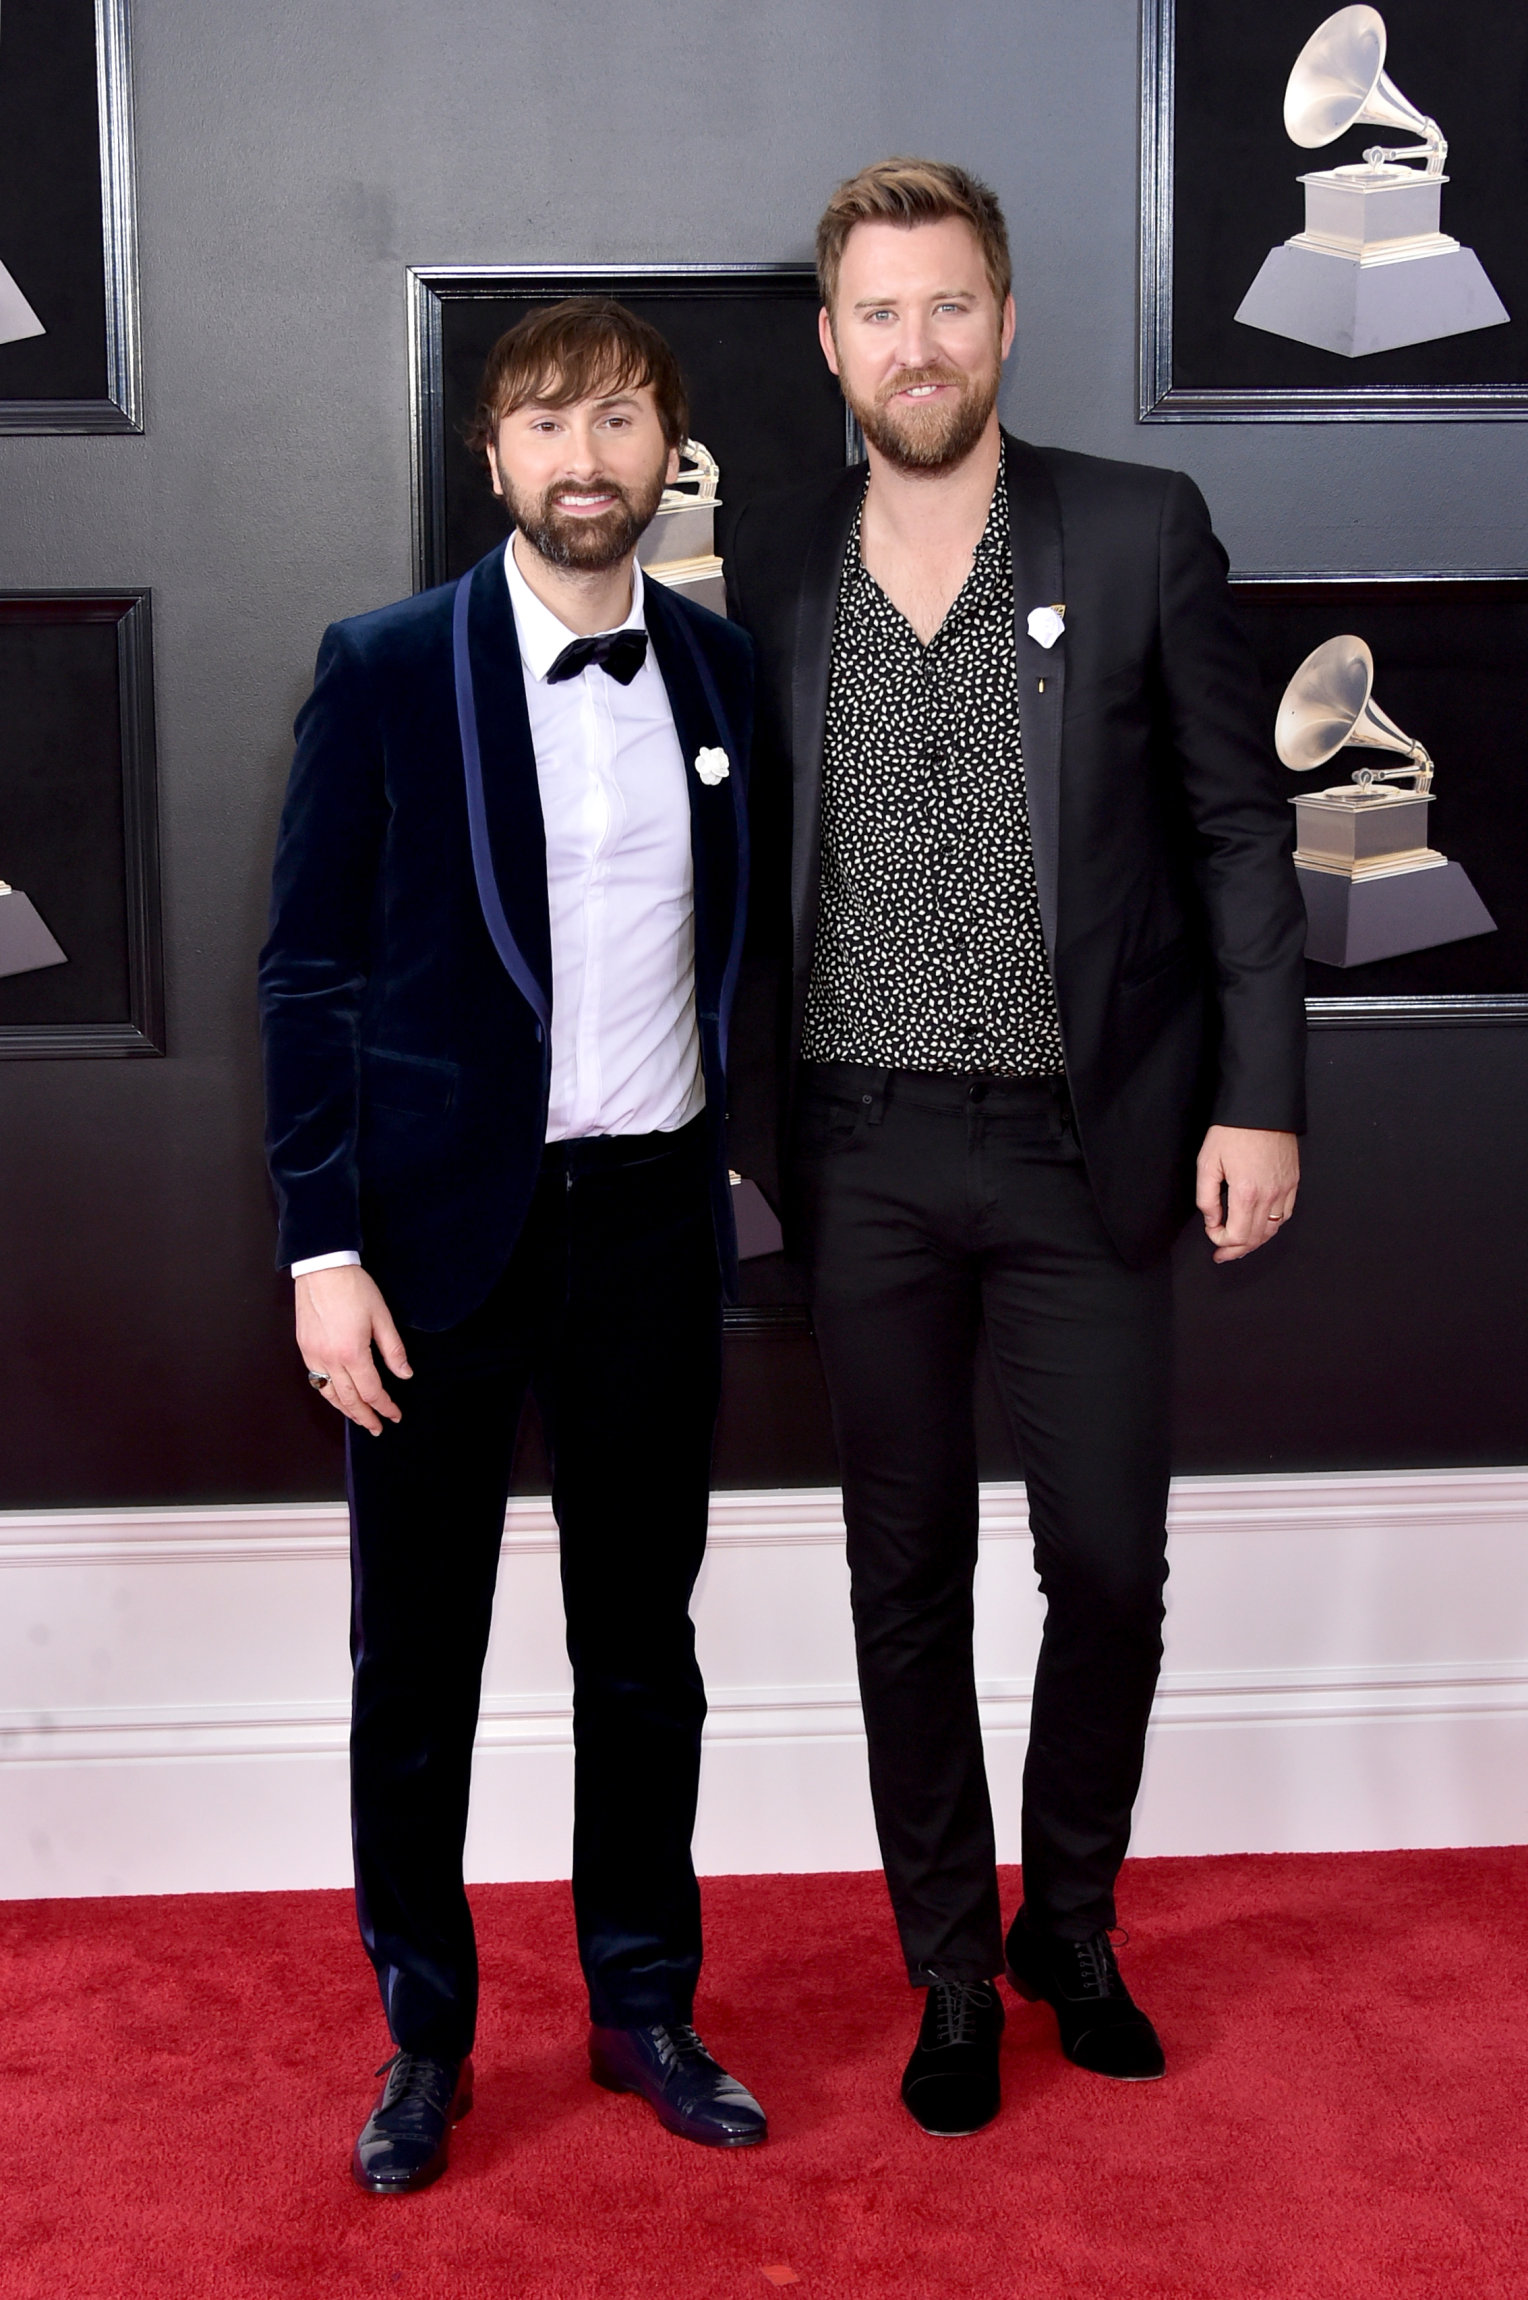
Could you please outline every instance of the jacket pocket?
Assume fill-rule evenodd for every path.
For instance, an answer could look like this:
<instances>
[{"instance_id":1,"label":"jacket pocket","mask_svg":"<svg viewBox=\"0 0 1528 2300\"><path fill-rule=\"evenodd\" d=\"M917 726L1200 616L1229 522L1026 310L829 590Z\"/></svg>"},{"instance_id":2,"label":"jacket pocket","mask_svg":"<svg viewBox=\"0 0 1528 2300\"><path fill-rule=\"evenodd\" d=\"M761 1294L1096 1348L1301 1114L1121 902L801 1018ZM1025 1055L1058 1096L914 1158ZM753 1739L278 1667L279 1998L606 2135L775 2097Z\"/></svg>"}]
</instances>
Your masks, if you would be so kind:
<instances>
[{"instance_id":1,"label":"jacket pocket","mask_svg":"<svg viewBox=\"0 0 1528 2300\"><path fill-rule=\"evenodd\" d=\"M410 1055L376 1047L361 1048L361 1073L364 1104L370 1108L388 1110L435 1119L447 1115L456 1100L460 1071L457 1063L440 1059Z\"/></svg>"}]
</instances>

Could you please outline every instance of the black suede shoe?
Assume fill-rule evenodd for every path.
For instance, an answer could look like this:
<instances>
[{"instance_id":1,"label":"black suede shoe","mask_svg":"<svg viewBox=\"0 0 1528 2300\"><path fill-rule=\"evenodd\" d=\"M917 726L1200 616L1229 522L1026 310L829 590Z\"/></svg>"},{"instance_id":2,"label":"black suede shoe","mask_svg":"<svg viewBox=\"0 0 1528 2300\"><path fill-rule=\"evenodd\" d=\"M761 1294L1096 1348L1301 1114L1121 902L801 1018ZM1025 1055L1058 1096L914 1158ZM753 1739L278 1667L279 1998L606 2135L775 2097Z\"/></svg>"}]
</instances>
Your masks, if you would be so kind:
<instances>
[{"instance_id":1,"label":"black suede shoe","mask_svg":"<svg viewBox=\"0 0 1528 2300\"><path fill-rule=\"evenodd\" d=\"M756 2145L767 2138L767 2119L758 2101L711 2057L691 2025L658 2025L642 2028L591 2027L589 2045L591 2075L596 2083L613 2092L636 2092L647 2100L667 2129L703 2145L732 2148Z\"/></svg>"},{"instance_id":2,"label":"black suede shoe","mask_svg":"<svg viewBox=\"0 0 1528 2300\"><path fill-rule=\"evenodd\" d=\"M394 2195L410 2193L430 2185L446 2170L451 2127L468 2113L474 2101L471 2058L455 2062L399 2051L375 2073L388 2079L354 2147L351 2165L354 2182L368 2193Z\"/></svg>"},{"instance_id":3,"label":"black suede shoe","mask_svg":"<svg viewBox=\"0 0 1528 2300\"><path fill-rule=\"evenodd\" d=\"M935 1981L929 1984L917 2043L902 2077L901 2096L912 2117L926 2133L943 2137L968 2136L997 2117L1001 2103L999 2047L1006 2016L996 1986L990 1981L968 1983Z\"/></svg>"},{"instance_id":4,"label":"black suede shoe","mask_svg":"<svg viewBox=\"0 0 1528 2300\"><path fill-rule=\"evenodd\" d=\"M1148 2081L1165 2075L1165 2057L1153 2025L1134 2002L1122 1978L1108 1934L1103 1929L1078 1942L1031 1931L1021 1907L1007 1938L1005 1952L1008 1979L1019 1994L1030 2001L1046 2001L1056 2011L1063 2054L1079 2067L1124 2081Z\"/></svg>"}]
</instances>

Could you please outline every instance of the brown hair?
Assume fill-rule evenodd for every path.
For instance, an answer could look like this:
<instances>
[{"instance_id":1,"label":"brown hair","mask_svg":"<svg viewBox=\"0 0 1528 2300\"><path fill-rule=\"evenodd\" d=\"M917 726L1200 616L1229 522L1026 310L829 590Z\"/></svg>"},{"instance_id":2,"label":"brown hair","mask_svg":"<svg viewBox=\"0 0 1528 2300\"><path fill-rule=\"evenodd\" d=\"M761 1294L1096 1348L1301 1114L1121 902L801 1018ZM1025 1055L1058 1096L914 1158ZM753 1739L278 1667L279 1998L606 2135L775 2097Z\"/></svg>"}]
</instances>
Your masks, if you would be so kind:
<instances>
[{"instance_id":1,"label":"brown hair","mask_svg":"<svg viewBox=\"0 0 1528 2300\"><path fill-rule=\"evenodd\" d=\"M856 224L880 220L909 227L953 217L965 221L975 233L996 300L1000 308L1011 290L1012 266L1006 225L996 196L983 182L954 164L898 156L865 167L836 188L819 223L816 238L816 258L821 299L832 315L844 247Z\"/></svg>"},{"instance_id":2,"label":"brown hair","mask_svg":"<svg viewBox=\"0 0 1528 2300\"><path fill-rule=\"evenodd\" d=\"M592 396L651 385L667 445L681 446L687 434L689 415L686 392L677 359L663 336L648 322L612 298L572 298L534 311L497 340L487 358L474 415L464 434L469 449L482 454L495 441L501 419L530 401L559 408Z\"/></svg>"}]
</instances>

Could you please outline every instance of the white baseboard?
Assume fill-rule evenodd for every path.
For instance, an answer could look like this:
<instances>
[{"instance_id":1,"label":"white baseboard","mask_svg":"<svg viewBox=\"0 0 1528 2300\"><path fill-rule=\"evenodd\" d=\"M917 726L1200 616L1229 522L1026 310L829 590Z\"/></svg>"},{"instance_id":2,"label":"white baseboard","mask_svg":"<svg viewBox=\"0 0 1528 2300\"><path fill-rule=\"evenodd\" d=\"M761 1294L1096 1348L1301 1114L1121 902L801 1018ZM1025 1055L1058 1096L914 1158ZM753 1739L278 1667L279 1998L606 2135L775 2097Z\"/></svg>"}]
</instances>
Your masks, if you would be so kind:
<instances>
[{"instance_id":1,"label":"white baseboard","mask_svg":"<svg viewBox=\"0 0 1528 2300\"><path fill-rule=\"evenodd\" d=\"M1166 1667L1154 1716L1134 1849L1178 1853L1514 1842L1528 1837L1528 1470L1187 1479L1174 1487ZM252 1507L0 1515L0 1644L9 1703L0 1713L0 1897L343 1885L349 1878L345 1770L347 1542L342 1508ZM708 1873L875 1866L836 1492L719 1493L695 1613L711 1705L696 1858ZM510 1507L476 1765L469 1873L480 1879L563 1876L567 1872L572 1750L553 1526L544 1501ZM1001 1857L1015 1859L1030 1680L1040 1623L1022 1486L992 1486L984 1491L976 1657Z\"/></svg>"}]
</instances>

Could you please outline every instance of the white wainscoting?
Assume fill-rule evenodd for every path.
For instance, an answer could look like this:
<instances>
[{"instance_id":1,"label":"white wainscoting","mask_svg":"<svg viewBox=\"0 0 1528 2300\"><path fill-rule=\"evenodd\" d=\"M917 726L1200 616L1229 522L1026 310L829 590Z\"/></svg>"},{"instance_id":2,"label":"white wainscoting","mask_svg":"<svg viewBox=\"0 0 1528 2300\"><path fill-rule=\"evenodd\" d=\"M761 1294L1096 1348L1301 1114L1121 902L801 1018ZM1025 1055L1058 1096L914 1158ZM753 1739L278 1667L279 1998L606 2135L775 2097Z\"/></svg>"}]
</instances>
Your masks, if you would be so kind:
<instances>
[{"instance_id":1,"label":"white wainscoting","mask_svg":"<svg viewBox=\"0 0 1528 2300\"><path fill-rule=\"evenodd\" d=\"M1167 1652L1134 1844L1143 1853L1354 1849L1528 1839L1528 1470L1194 1479L1175 1486ZM345 1772L347 1567L344 1511L330 1506L0 1515L0 1896L337 1886L349 1877ZM709 1873L871 1867L876 1861L853 1672L837 1493L789 1491L718 1494L695 1618L712 1705L696 1853ZM572 1759L554 1536L546 1504L511 1506L479 1744L469 1861L475 1879L554 1878L567 1870ZM1001 1856L1017 1858L1020 1777L1039 1619L1021 1486L985 1489L977 1657Z\"/></svg>"}]
</instances>

